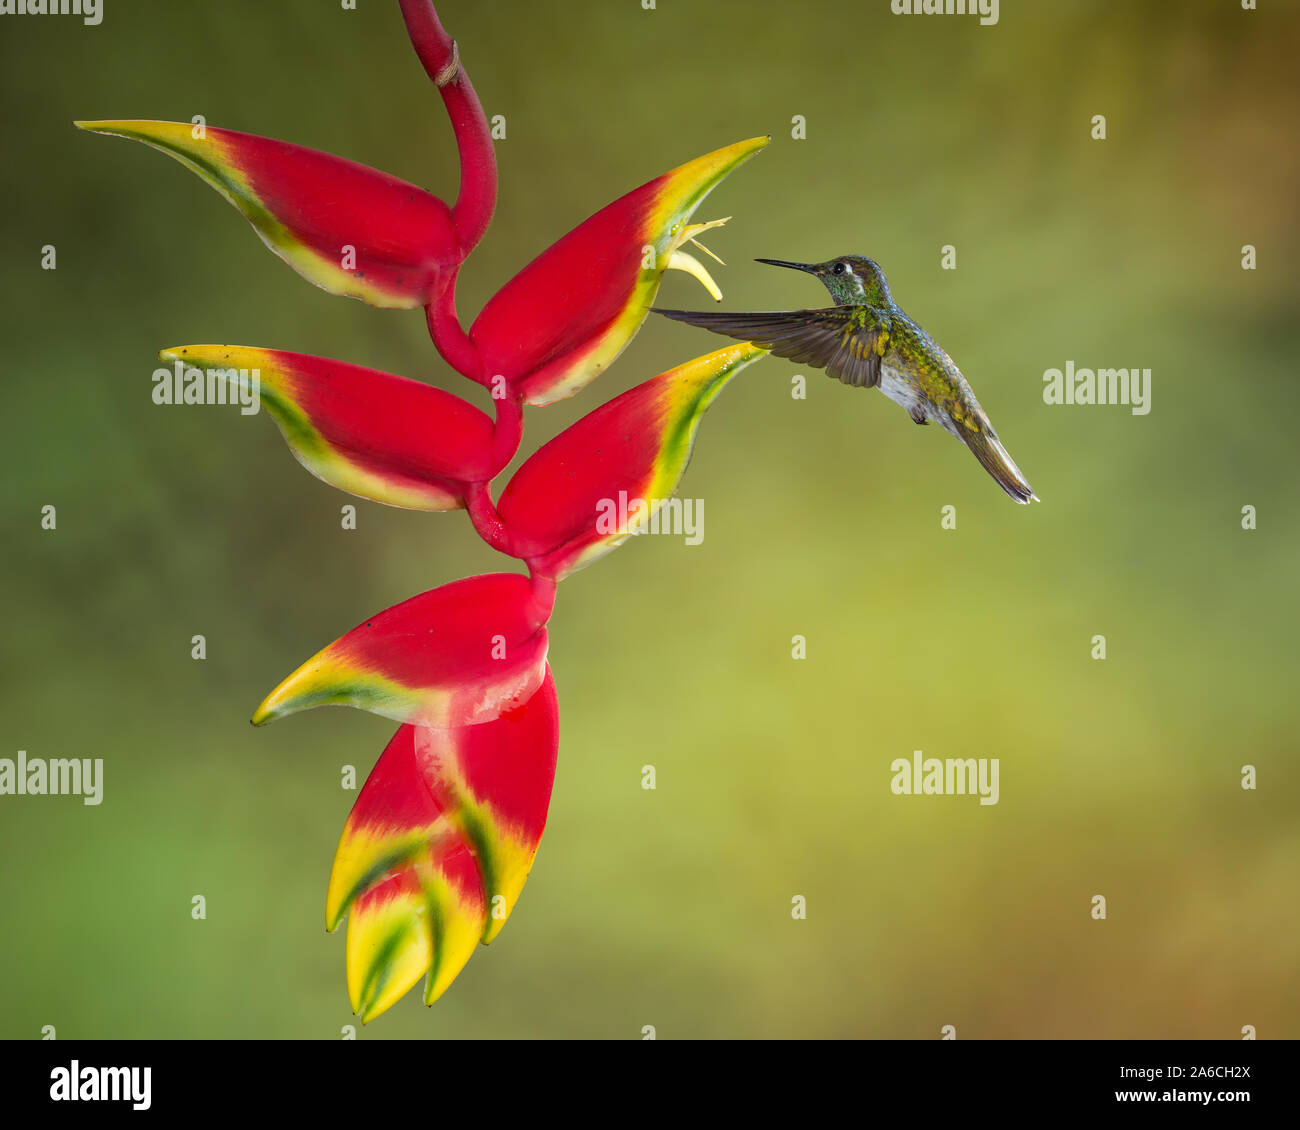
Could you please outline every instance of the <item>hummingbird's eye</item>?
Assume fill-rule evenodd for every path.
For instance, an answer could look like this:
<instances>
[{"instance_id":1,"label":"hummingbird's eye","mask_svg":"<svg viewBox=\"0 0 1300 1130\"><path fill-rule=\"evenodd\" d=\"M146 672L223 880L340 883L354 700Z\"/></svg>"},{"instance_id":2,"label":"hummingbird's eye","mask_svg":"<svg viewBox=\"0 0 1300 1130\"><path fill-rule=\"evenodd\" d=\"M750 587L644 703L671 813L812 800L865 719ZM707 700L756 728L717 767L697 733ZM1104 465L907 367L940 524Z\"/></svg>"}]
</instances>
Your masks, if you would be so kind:
<instances>
[{"instance_id":1,"label":"hummingbird's eye","mask_svg":"<svg viewBox=\"0 0 1300 1130\"><path fill-rule=\"evenodd\" d=\"M846 267L843 262L837 262L833 269L833 274L837 275L841 275L845 273Z\"/></svg>"}]
</instances>

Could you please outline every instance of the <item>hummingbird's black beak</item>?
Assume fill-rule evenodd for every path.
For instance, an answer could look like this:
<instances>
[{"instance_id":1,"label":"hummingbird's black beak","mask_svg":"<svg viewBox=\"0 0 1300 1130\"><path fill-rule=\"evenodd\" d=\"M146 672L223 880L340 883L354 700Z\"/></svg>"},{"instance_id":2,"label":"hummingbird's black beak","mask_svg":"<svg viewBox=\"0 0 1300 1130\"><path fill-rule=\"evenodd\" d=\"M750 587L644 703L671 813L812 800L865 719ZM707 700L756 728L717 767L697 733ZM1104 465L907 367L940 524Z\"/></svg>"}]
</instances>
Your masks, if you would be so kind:
<instances>
[{"instance_id":1,"label":"hummingbird's black beak","mask_svg":"<svg viewBox=\"0 0 1300 1130\"><path fill-rule=\"evenodd\" d=\"M758 258L756 262L817 274L817 266L795 262L772 259Z\"/></svg>"}]
</instances>

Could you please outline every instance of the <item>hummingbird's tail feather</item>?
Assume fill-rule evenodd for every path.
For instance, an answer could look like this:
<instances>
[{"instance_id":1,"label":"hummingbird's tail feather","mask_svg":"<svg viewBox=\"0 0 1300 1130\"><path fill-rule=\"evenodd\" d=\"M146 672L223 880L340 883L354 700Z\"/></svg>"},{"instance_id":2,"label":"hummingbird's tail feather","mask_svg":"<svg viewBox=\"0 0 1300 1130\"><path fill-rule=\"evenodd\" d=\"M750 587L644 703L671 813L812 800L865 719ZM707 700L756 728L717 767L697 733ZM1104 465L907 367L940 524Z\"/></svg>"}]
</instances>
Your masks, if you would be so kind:
<instances>
[{"instance_id":1,"label":"hummingbird's tail feather","mask_svg":"<svg viewBox=\"0 0 1300 1130\"><path fill-rule=\"evenodd\" d=\"M981 464L1009 496L1018 503L1025 504L1039 500L1032 487L993 431L979 432L965 432L961 437Z\"/></svg>"}]
</instances>

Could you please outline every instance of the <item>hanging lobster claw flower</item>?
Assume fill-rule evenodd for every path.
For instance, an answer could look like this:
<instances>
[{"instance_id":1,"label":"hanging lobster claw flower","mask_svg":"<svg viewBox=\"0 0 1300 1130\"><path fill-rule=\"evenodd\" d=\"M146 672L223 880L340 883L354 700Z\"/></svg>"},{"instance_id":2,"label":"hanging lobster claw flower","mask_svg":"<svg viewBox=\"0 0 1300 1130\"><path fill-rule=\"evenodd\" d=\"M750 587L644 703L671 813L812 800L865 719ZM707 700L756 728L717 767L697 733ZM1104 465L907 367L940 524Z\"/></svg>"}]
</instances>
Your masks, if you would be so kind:
<instances>
[{"instance_id":1,"label":"hanging lobster claw flower","mask_svg":"<svg viewBox=\"0 0 1300 1130\"><path fill-rule=\"evenodd\" d=\"M641 186L602 209L542 253L495 294L475 321L468 334L480 354L484 383L500 377L529 404L546 405L575 394L604 370L630 341L646 317L666 269L682 269L700 279L715 298L722 296L702 265L682 248L702 232L726 221L690 224L691 215L718 182L769 142L768 137L746 140L696 159Z\"/></svg>"},{"instance_id":2,"label":"hanging lobster claw flower","mask_svg":"<svg viewBox=\"0 0 1300 1130\"><path fill-rule=\"evenodd\" d=\"M347 966L350 1003L364 1021L381 1014L426 974L425 1003L432 1004L453 981L479 942L490 942L504 924L524 885L545 826L558 750L558 714L553 681L548 670L538 691L519 708L486 724L436 731L403 724L388 745L362 789L345 826L332 869L325 915L330 932L348 915Z\"/></svg>"},{"instance_id":3,"label":"hanging lobster claw flower","mask_svg":"<svg viewBox=\"0 0 1300 1130\"><path fill-rule=\"evenodd\" d=\"M267 246L309 281L331 293L358 298L376 307L409 308L424 306L464 259L450 210L441 200L420 188L378 170L319 151L250 134L204 126L158 121L100 121L74 123L83 130L139 140L173 157L214 187L248 219Z\"/></svg>"},{"instance_id":4,"label":"hanging lobster claw flower","mask_svg":"<svg viewBox=\"0 0 1300 1130\"><path fill-rule=\"evenodd\" d=\"M381 612L335 641L288 676L259 706L252 720L255 725L322 704L355 706L398 721L441 728L487 722L527 701L542 683L548 642L545 624L550 614L555 590L543 596L520 574L488 574L463 579L424 593Z\"/></svg>"},{"instance_id":5,"label":"hanging lobster claw flower","mask_svg":"<svg viewBox=\"0 0 1300 1130\"><path fill-rule=\"evenodd\" d=\"M637 386L585 416L533 454L516 473L502 493L496 509L510 532L512 551L540 575L558 579L606 554L646 524L674 493L688 463L700 421L706 409L730 379L747 365L767 355L768 350L747 342L698 358Z\"/></svg>"},{"instance_id":6,"label":"hanging lobster claw flower","mask_svg":"<svg viewBox=\"0 0 1300 1130\"><path fill-rule=\"evenodd\" d=\"M666 269L689 272L717 299L718 287L686 245L725 220L691 223L699 204L718 182L770 140L753 138L692 161L615 201L550 247L501 289L467 334L454 310L458 268L487 228L497 197L496 163L486 116L430 0L399 0L411 42L446 106L460 152L461 180L454 208L414 185L332 155L261 137L189 124L145 121L81 122L79 128L139 140L174 157L214 187L243 214L270 248L316 286L381 307L426 307L430 336L455 369L494 391L496 422L454 396L400 377L318 357L251 348L199 345L165 351L162 357L216 380L256 387L297 459L324 481L367 499L426 511L466 506L476 529L492 547L528 560L532 575L489 574L444 585L379 613L329 645L287 677L254 712L254 724L320 705L351 705L401 723L357 798L339 842L325 904L330 931L346 919L349 1000L365 1022L389 1008L424 975L427 1004L445 992L476 947L494 939L520 897L546 823L559 743L555 688L546 659L556 579L611 550L668 502L687 464L702 413L733 374L768 351L751 343L732 346L654 378L586 417L527 460L494 507L488 483L518 449L522 403L547 404L577 393L618 355L645 319ZM639 509L608 506L627 497L643 504Z\"/></svg>"},{"instance_id":7,"label":"hanging lobster claw flower","mask_svg":"<svg viewBox=\"0 0 1300 1130\"><path fill-rule=\"evenodd\" d=\"M250 385L255 374L258 400L275 421L296 459L318 479L357 496L396 507L442 512L465 506L466 484L486 481L493 475L494 422L485 414L456 396L423 383L376 370L316 356L240 346L190 345L161 351L160 358L175 363L182 382L193 370L201 379L209 373L234 385Z\"/></svg>"}]
</instances>

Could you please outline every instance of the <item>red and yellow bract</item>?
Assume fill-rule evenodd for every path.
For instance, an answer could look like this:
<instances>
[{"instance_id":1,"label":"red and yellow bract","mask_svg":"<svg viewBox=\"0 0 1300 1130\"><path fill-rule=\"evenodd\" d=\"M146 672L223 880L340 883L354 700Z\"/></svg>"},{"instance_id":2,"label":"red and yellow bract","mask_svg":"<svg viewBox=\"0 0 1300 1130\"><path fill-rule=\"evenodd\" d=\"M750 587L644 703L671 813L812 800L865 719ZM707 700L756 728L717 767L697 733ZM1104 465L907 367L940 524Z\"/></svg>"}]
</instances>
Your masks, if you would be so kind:
<instances>
[{"instance_id":1,"label":"red and yellow bract","mask_svg":"<svg viewBox=\"0 0 1300 1130\"><path fill-rule=\"evenodd\" d=\"M548 670L539 689L523 705L481 725L436 731L403 724L387 747L363 787L344 828L331 874L325 916L331 932L349 914L347 946L348 987L352 1006L365 1020L385 1010L426 974L425 1002L431 1004L446 989L479 944L491 942L505 923L528 876L545 824L558 750L558 716L554 684Z\"/></svg>"},{"instance_id":2,"label":"red and yellow bract","mask_svg":"<svg viewBox=\"0 0 1300 1130\"><path fill-rule=\"evenodd\" d=\"M518 470L501 495L498 511L512 534L512 552L524 559L535 573L558 579L604 555L635 533L626 507L619 506L620 519L612 525L608 522L609 504L622 497L639 503L638 513L645 521L674 494L687 465L702 415L729 380L747 365L767 354L766 349L746 343L716 351L648 380L591 412L536 452Z\"/></svg>"},{"instance_id":3,"label":"red and yellow bract","mask_svg":"<svg viewBox=\"0 0 1300 1130\"><path fill-rule=\"evenodd\" d=\"M177 159L222 194L248 219L267 246L309 281L331 293L358 298L376 307L414 308L426 305L448 280L463 259L450 210L441 200L412 184L355 162L281 141L213 127L161 121L102 121L76 123L84 130L142 141Z\"/></svg>"},{"instance_id":4,"label":"red and yellow bract","mask_svg":"<svg viewBox=\"0 0 1300 1130\"><path fill-rule=\"evenodd\" d=\"M717 289L699 262L679 248L701 231L726 221L692 225L688 221L710 191L729 173L768 143L767 137L743 141L691 161L614 201L549 247L497 292L476 319L468 334L482 357L484 383L501 378L530 405L547 405L577 393L604 370L628 344L648 314L665 271L673 267L698 275L717 296Z\"/></svg>"},{"instance_id":5,"label":"red and yellow bract","mask_svg":"<svg viewBox=\"0 0 1300 1130\"><path fill-rule=\"evenodd\" d=\"M536 691L543 678L548 640L545 625L551 611L551 601L524 576L504 573L470 577L428 591L374 615L305 662L269 694L252 718L255 725L320 705L350 705L400 721L435 727L465 726L485 722L521 705Z\"/></svg>"},{"instance_id":6,"label":"red and yellow bract","mask_svg":"<svg viewBox=\"0 0 1300 1130\"><path fill-rule=\"evenodd\" d=\"M357 496L393 506L419 510L444 511L465 507L466 486L491 480L497 468L493 466L494 427L490 417L458 397L416 380L322 357L242 346L188 345L161 351L161 359L219 372L234 382L241 372L258 372L261 404L274 419L296 459L320 480Z\"/></svg>"}]
</instances>

